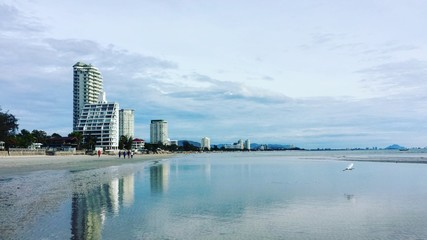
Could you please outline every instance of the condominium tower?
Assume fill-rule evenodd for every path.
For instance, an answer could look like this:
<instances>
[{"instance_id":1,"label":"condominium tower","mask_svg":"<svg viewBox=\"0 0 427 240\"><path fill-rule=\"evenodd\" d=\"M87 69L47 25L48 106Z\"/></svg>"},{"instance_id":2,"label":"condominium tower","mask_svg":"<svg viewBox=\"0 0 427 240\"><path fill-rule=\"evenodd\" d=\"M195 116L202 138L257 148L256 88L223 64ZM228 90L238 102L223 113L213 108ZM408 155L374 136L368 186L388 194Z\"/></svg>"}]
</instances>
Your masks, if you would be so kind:
<instances>
[{"instance_id":1,"label":"condominium tower","mask_svg":"<svg viewBox=\"0 0 427 240\"><path fill-rule=\"evenodd\" d=\"M87 104L83 107L76 127L76 131L81 132L84 140L91 138L96 140L95 147L100 147L106 150L117 150L119 143L119 103L108 103L105 97L105 93L99 95L99 102L92 104Z\"/></svg>"},{"instance_id":2,"label":"condominium tower","mask_svg":"<svg viewBox=\"0 0 427 240\"><path fill-rule=\"evenodd\" d=\"M208 149L206 150L210 150L211 149L210 144L210 139L207 137L205 137L201 139L201 150Z\"/></svg>"},{"instance_id":3,"label":"condominium tower","mask_svg":"<svg viewBox=\"0 0 427 240\"><path fill-rule=\"evenodd\" d=\"M103 82L101 74L98 69L90 64L86 64L81 62L77 62L73 67L73 131L77 131L77 126L79 119L82 110L86 104L94 104L98 102L98 97L103 91Z\"/></svg>"},{"instance_id":4,"label":"condominium tower","mask_svg":"<svg viewBox=\"0 0 427 240\"><path fill-rule=\"evenodd\" d=\"M119 136L125 136L129 138L130 137L134 138L134 110L130 109L121 109L119 112Z\"/></svg>"},{"instance_id":5,"label":"condominium tower","mask_svg":"<svg viewBox=\"0 0 427 240\"><path fill-rule=\"evenodd\" d=\"M250 145L250 140L248 139L246 139L244 143L244 150L246 150L250 151L251 150Z\"/></svg>"},{"instance_id":6,"label":"condominium tower","mask_svg":"<svg viewBox=\"0 0 427 240\"><path fill-rule=\"evenodd\" d=\"M168 125L167 121L161 120L151 120L150 129L150 143L155 144L161 143L164 145L168 145Z\"/></svg>"}]
</instances>

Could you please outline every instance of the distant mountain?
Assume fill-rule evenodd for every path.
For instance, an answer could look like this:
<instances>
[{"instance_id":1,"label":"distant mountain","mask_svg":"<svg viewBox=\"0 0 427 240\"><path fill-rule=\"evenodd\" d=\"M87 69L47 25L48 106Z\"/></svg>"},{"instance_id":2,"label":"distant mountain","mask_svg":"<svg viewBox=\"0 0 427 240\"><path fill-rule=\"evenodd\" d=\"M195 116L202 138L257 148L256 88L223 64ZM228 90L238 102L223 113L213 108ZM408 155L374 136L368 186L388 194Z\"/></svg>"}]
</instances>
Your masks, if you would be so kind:
<instances>
[{"instance_id":1,"label":"distant mountain","mask_svg":"<svg viewBox=\"0 0 427 240\"><path fill-rule=\"evenodd\" d=\"M387 150L397 150L406 149L406 148L397 144L393 144L385 148Z\"/></svg>"},{"instance_id":2,"label":"distant mountain","mask_svg":"<svg viewBox=\"0 0 427 240\"><path fill-rule=\"evenodd\" d=\"M193 141L187 140L179 140L178 142L178 146L181 146L182 147L184 142L186 141L192 145L196 147L200 147L199 148L201 147L201 143Z\"/></svg>"}]
</instances>

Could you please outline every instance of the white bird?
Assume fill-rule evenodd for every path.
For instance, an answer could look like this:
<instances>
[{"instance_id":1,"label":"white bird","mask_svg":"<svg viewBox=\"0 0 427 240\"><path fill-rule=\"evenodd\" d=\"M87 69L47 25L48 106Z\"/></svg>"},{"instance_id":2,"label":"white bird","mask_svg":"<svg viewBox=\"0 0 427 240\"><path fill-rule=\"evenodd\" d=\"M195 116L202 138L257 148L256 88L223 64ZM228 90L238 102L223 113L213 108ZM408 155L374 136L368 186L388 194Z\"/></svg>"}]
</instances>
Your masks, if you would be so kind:
<instances>
[{"instance_id":1,"label":"white bird","mask_svg":"<svg viewBox=\"0 0 427 240\"><path fill-rule=\"evenodd\" d=\"M351 170L355 169L353 167L353 163L350 163L347 168L343 169L343 171Z\"/></svg>"}]
</instances>

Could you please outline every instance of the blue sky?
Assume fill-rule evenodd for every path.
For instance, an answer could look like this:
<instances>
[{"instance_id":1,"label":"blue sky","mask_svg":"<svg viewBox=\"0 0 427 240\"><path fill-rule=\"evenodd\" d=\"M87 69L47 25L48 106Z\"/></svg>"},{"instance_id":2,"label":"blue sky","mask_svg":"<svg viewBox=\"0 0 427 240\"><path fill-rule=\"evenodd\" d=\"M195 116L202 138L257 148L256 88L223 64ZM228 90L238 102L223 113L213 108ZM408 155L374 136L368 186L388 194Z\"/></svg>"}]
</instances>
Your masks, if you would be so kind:
<instances>
[{"instance_id":1,"label":"blue sky","mask_svg":"<svg viewBox=\"0 0 427 240\"><path fill-rule=\"evenodd\" d=\"M406 146L427 147L427 100L427 33L424 29L427 23L427 2L414 0L402 1L341 1L335 0L273 1L181 1L159 0L89 1L7 0L0 3L0 107L19 117L20 129L38 129L67 135L72 130L72 66L78 61L94 64L101 71L108 100L119 102L121 108L135 108L136 136L149 140L149 123L151 119L166 119L169 123L169 134L172 139L186 139L198 141L206 135L214 143L229 143L248 138L253 142L292 144L306 148L327 147L383 147L396 143Z\"/></svg>"}]
</instances>

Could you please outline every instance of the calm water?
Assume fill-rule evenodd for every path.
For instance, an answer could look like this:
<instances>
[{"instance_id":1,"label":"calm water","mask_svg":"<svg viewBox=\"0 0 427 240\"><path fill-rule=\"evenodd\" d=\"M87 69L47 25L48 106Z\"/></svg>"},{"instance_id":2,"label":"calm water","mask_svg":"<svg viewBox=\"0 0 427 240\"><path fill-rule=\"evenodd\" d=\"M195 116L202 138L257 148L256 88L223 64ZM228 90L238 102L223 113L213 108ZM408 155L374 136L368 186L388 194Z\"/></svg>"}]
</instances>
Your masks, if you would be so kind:
<instances>
[{"instance_id":1,"label":"calm water","mask_svg":"<svg viewBox=\"0 0 427 240\"><path fill-rule=\"evenodd\" d=\"M217 239L427 239L427 164L415 164L355 162L355 170L342 172L349 162L326 160L299 159L279 153L245 153L184 155L166 160L77 172L61 171L38 172L0 180L2 209L1 234L3 239Z\"/></svg>"}]
</instances>

